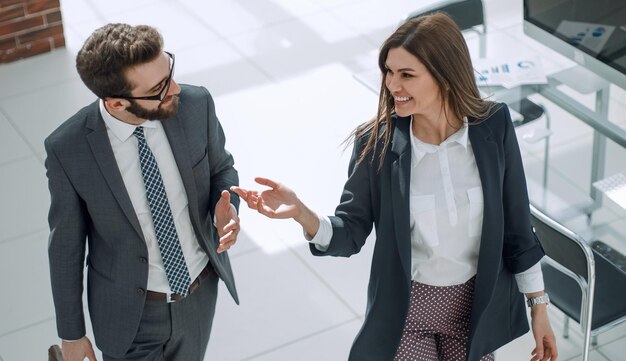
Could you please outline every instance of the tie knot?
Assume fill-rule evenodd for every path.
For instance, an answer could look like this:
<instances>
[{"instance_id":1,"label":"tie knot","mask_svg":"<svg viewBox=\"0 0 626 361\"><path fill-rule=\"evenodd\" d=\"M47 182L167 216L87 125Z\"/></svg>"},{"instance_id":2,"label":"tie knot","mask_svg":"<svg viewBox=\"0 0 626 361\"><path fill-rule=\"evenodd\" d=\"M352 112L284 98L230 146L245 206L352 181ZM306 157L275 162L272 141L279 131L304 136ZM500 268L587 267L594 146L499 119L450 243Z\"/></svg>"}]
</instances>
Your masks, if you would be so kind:
<instances>
[{"instance_id":1,"label":"tie knot","mask_svg":"<svg viewBox=\"0 0 626 361\"><path fill-rule=\"evenodd\" d=\"M145 141L145 138L142 126L137 126L139 127L136 127L133 133L134 136L140 141Z\"/></svg>"}]
</instances>

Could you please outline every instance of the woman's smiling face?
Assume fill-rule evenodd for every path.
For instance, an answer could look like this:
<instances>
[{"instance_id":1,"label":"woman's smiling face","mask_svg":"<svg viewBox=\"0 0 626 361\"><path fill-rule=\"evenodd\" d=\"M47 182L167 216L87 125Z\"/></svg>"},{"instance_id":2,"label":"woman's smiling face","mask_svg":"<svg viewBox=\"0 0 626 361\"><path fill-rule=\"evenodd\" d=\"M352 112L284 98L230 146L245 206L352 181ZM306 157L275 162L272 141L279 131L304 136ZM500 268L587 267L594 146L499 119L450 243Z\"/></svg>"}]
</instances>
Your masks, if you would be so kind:
<instances>
[{"instance_id":1,"label":"woman's smiling face","mask_svg":"<svg viewBox=\"0 0 626 361\"><path fill-rule=\"evenodd\" d=\"M435 80L423 63L419 61L416 57L401 47L390 49L387 55L385 81L386 86L394 98L395 111L399 116L404 117L412 115L422 115L429 114L442 110L442 100L439 87Z\"/></svg>"}]
</instances>

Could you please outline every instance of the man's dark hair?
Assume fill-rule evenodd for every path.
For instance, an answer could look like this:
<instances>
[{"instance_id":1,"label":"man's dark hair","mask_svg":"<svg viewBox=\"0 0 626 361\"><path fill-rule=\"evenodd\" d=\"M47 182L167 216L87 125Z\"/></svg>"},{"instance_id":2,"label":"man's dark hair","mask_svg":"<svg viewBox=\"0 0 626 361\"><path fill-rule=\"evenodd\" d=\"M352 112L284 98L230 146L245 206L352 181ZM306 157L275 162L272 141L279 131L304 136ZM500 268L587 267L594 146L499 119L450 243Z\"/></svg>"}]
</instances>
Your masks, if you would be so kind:
<instances>
[{"instance_id":1,"label":"man's dark hair","mask_svg":"<svg viewBox=\"0 0 626 361\"><path fill-rule=\"evenodd\" d=\"M87 87L100 98L116 95L122 95L129 96L133 86L126 78L125 74L128 69L137 65L149 62L153 60L163 52L163 39L161 35L155 28L145 25L133 26L126 24L107 24L92 33L78 53L76 59L76 68L82 80Z\"/></svg>"}]
</instances>

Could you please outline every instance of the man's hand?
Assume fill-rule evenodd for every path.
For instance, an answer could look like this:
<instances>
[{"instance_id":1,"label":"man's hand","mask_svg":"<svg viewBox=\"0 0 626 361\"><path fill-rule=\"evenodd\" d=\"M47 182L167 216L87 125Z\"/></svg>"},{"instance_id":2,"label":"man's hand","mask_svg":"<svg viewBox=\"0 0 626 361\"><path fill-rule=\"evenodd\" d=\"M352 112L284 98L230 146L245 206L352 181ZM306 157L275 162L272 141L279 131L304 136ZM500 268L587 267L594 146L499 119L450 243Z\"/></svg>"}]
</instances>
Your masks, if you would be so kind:
<instances>
[{"instance_id":1,"label":"man's hand","mask_svg":"<svg viewBox=\"0 0 626 361\"><path fill-rule=\"evenodd\" d=\"M85 357L90 361L97 361L92 345L89 339L85 336L78 340L69 342L67 341L62 341L62 354L65 361L83 361Z\"/></svg>"},{"instance_id":2,"label":"man's hand","mask_svg":"<svg viewBox=\"0 0 626 361\"><path fill-rule=\"evenodd\" d=\"M215 214L216 227L220 238L220 245L217 250L218 254L226 251L236 243L240 228L240 221L235 208L230 202L230 194L227 190L223 190L220 198L216 205Z\"/></svg>"}]
</instances>

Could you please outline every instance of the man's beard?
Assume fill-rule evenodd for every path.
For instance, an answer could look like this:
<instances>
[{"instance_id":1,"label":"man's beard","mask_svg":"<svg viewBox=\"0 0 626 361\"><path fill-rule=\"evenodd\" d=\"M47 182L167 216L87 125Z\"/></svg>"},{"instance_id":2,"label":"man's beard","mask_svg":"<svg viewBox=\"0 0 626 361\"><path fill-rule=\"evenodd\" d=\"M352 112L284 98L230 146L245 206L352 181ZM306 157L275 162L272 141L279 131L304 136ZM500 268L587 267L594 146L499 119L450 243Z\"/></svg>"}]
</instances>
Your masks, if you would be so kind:
<instances>
[{"instance_id":1,"label":"man's beard","mask_svg":"<svg viewBox=\"0 0 626 361\"><path fill-rule=\"evenodd\" d=\"M163 101L157 109L151 110L144 108L140 105L134 100L130 100L130 105L125 110L132 114L139 118L149 120L165 120L173 117L177 113L179 104L179 99L177 95L171 95L163 99ZM173 97L172 103L170 104L168 108L162 108L163 103L167 102L169 97Z\"/></svg>"}]
</instances>

